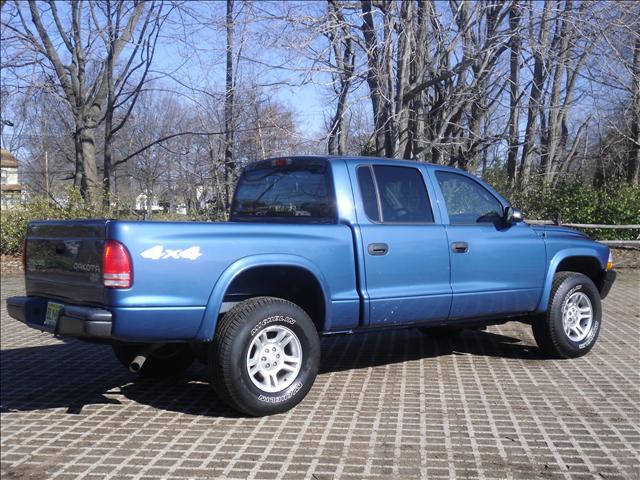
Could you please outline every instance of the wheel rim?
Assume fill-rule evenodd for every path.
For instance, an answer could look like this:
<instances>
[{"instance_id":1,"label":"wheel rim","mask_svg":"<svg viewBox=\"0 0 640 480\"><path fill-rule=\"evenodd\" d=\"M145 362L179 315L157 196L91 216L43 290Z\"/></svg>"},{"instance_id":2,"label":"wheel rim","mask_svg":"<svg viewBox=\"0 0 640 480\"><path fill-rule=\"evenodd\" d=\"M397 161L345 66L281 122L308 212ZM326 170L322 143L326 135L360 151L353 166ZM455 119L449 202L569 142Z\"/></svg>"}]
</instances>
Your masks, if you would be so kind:
<instances>
[{"instance_id":1,"label":"wheel rim","mask_svg":"<svg viewBox=\"0 0 640 480\"><path fill-rule=\"evenodd\" d=\"M276 325L267 327L259 331L252 340L247 354L246 365L247 372L253 384L262 391L272 393L283 391L294 382L302 366L302 349L300 341L294 332L285 326Z\"/></svg>"},{"instance_id":2,"label":"wheel rim","mask_svg":"<svg viewBox=\"0 0 640 480\"><path fill-rule=\"evenodd\" d=\"M593 322L593 310L591 302L588 296L581 292L575 292L568 297L563 306L562 317L563 315L563 325L565 333L570 340L577 342L584 340L589 334L591 330Z\"/></svg>"}]
</instances>

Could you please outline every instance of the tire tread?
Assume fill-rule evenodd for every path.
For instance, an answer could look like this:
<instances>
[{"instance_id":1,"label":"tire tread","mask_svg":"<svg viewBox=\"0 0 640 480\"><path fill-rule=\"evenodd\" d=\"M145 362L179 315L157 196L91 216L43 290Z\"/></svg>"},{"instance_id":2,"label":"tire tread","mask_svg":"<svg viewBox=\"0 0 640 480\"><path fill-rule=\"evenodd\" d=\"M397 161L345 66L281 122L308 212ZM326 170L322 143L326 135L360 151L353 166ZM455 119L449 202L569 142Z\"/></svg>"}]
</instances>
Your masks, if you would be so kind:
<instances>
[{"instance_id":1,"label":"tire tread","mask_svg":"<svg viewBox=\"0 0 640 480\"><path fill-rule=\"evenodd\" d=\"M219 320L212 345L212 353L209 357L209 367L213 387L224 402L247 414L253 415L253 413L245 408L241 399L235 395L231 386L231 380L225 373L231 371L231 365L235 360L231 354L232 342L235 335L251 313L260 308L271 305L284 304L300 310L300 307L289 301L280 298L263 296L251 298L236 305Z\"/></svg>"},{"instance_id":2,"label":"tire tread","mask_svg":"<svg viewBox=\"0 0 640 480\"><path fill-rule=\"evenodd\" d=\"M559 334L561 333L553 326L552 315L556 297L559 289L567 279L572 277L581 279L582 283L587 284L592 284L591 279L582 273L570 271L563 271L557 273L554 277L547 307L546 313L538 316L534 320L532 324L532 331L537 344L546 354L554 358L571 358L579 356L567 351L560 341Z\"/></svg>"}]
</instances>

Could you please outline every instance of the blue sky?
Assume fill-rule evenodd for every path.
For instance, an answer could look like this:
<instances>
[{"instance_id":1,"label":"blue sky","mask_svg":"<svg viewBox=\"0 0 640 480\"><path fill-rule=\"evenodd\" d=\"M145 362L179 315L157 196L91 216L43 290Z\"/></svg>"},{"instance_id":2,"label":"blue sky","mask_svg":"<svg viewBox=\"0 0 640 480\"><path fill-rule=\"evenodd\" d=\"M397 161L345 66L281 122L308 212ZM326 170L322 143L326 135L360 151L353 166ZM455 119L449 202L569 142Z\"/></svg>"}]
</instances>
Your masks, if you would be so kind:
<instances>
[{"instance_id":1,"label":"blue sky","mask_svg":"<svg viewBox=\"0 0 640 480\"><path fill-rule=\"evenodd\" d=\"M327 103L328 88L323 88L330 80L327 75L316 73L312 79L304 79L302 72L309 64L303 57L296 58L293 51L281 45L274 48L263 48L266 42L274 43L282 40L272 36L277 29L273 22L265 20L253 23L249 26L247 31L242 31L243 4L236 1L236 11L239 15L236 30L236 54L243 38L242 55L236 73L239 77L239 84L247 85L254 82L262 86L267 93L293 110L302 132L307 136L318 138L325 134L325 116L331 115L333 106ZM225 2L202 2L193 8L203 14L199 20L209 23L208 28L192 27L193 31L186 38L177 19L167 23L163 29L154 60L154 69L159 72L167 72L189 84L207 90L220 92L224 91L226 38L222 23L225 15ZM297 2L283 5L315 10L320 15L326 7L324 2ZM282 8L282 3L261 2L260 15L266 16L268 10L275 14L277 9ZM169 85L173 83L169 78L161 82Z\"/></svg>"}]
</instances>

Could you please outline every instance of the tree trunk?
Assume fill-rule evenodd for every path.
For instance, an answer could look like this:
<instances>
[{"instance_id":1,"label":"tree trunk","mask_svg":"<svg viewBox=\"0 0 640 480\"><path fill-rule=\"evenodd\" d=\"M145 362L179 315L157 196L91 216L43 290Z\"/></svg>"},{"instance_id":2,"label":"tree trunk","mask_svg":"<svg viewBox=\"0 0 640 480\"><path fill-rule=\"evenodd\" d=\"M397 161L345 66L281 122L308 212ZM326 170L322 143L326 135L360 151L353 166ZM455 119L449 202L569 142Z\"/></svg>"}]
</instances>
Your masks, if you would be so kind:
<instances>
[{"instance_id":1,"label":"tree trunk","mask_svg":"<svg viewBox=\"0 0 640 480\"><path fill-rule=\"evenodd\" d=\"M410 87L411 69L411 54L416 52L412 26L413 10L413 2L409 1L400 3L400 20L396 28L398 39L396 68L395 109L393 125L394 129L392 138L394 151L394 155L407 159L412 159L412 150L410 142L410 118L409 102L405 102L405 96Z\"/></svg>"},{"instance_id":2,"label":"tree trunk","mask_svg":"<svg viewBox=\"0 0 640 480\"><path fill-rule=\"evenodd\" d=\"M112 118L106 119L105 120L105 142L104 147L103 170L102 201L103 207L108 208L110 205L111 180L112 160L112 143L113 139L112 136L107 129L111 121L112 123ZM112 117L111 111L107 111L107 117Z\"/></svg>"},{"instance_id":3,"label":"tree trunk","mask_svg":"<svg viewBox=\"0 0 640 480\"><path fill-rule=\"evenodd\" d=\"M633 73L632 86L633 84L633 101L632 124L632 141L627 166L627 179L630 184L635 186L639 185L640 156L640 39L636 39L634 50Z\"/></svg>"},{"instance_id":4,"label":"tree trunk","mask_svg":"<svg viewBox=\"0 0 640 480\"><path fill-rule=\"evenodd\" d=\"M345 115L348 87L346 88L342 88L337 100L336 111L331 123L330 131L328 137L328 144L327 146L329 155L341 155L345 153L346 149L346 124Z\"/></svg>"},{"instance_id":5,"label":"tree trunk","mask_svg":"<svg viewBox=\"0 0 640 480\"><path fill-rule=\"evenodd\" d=\"M415 37L415 41L414 50L411 61L411 67L410 84L418 84L424 75L425 67L427 63L431 63L427 46L428 36L428 25L430 9L426 1L419 1L417 7L417 29ZM412 100L409 106L410 115L409 126L410 132L409 151L405 153L404 158L412 157L419 161L426 161L428 152L426 145L426 130L425 119L426 111L423 99L423 94L421 93Z\"/></svg>"},{"instance_id":6,"label":"tree trunk","mask_svg":"<svg viewBox=\"0 0 640 480\"><path fill-rule=\"evenodd\" d=\"M81 140L83 128L82 124L76 123L76 127L74 133L75 161L74 182L74 186L77 190L81 191L84 174L84 166L82 146L82 142Z\"/></svg>"},{"instance_id":7,"label":"tree trunk","mask_svg":"<svg viewBox=\"0 0 640 480\"><path fill-rule=\"evenodd\" d=\"M333 0L328 1L328 15L331 23L329 29L329 36L331 40L336 62L338 82L339 86L336 91L338 95L335 114L332 120L328 137L328 154L342 154L346 153L346 131L347 127L345 116L347 97L352 83L355 64L355 54L353 50L352 40L349 34L347 25L338 4Z\"/></svg>"},{"instance_id":8,"label":"tree trunk","mask_svg":"<svg viewBox=\"0 0 640 480\"><path fill-rule=\"evenodd\" d=\"M233 108L234 96L233 70L234 24L233 14L234 0L227 0L226 7L226 83L224 113L225 128L224 179L224 209L226 214L228 214L232 196L231 185L234 179L235 166L233 156L234 128Z\"/></svg>"},{"instance_id":9,"label":"tree trunk","mask_svg":"<svg viewBox=\"0 0 640 480\"><path fill-rule=\"evenodd\" d=\"M547 44L549 29L549 17L550 11L553 5L552 2L545 2L542 15L538 41L535 47L533 80L531 86L530 98L528 108L527 120L520 164L519 185L524 185L528 182L531 170L532 156L537 128L537 118L541 107L540 103L542 94L542 90L546 79L546 69L547 63L546 58L548 45Z\"/></svg>"},{"instance_id":10,"label":"tree trunk","mask_svg":"<svg viewBox=\"0 0 640 480\"><path fill-rule=\"evenodd\" d=\"M509 128L509 141L507 159L507 174L510 185L513 186L516 180L516 169L519 146L519 108L520 86L520 70L521 38L519 32L519 26L521 18L521 8L515 0L510 6L509 13L510 45L510 105Z\"/></svg>"},{"instance_id":11,"label":"tree trunk","mask_svg":"<svg viewBox=\"0 0 640 480\"><path fill-rule=\"evenodd\" d=\"M396 113L393 102L396 97L395 83L393 77L393 57L394 47L393 43L394 39L393 31L394 27L394 20L392 12L393 4L390 0L383 0L376 4L383 14L383 32L382 59L379 70L382 84L384 85L384 92L382 105L384 110L385 152L385 156L389 158L395 158L398 137L397 132L397 124Z\"/></svg>"},{"instance_id":12,"label":"tree trunk","mask_svg":"<svg viewBox=\"0 0 640 480\"><path fill-rule=\"evenodd\" d=\"M113 132L114 89L113 72L113 59L112 50L110 50L107 58L106 67L108 70L107 76L108 90L104 123L104 145L103 168L102 201L103 208L108 208L110 205L110 200L111 184L110 180L112 167L112 154Z\"/></svg>"},{"instance_id":13,"label":"tree trunk","mask_svg":"<svg viewBox=\"0 0 640 480\"><path fill-rule=\"evenodd\" d=\"M375 156L384 156L385 150L385 133L386 117L384 113L383 98L381 87L379 56L377 41L377 36L373 17L371 0L363 0L361 4L363 23L361 27L364 36L368 65L366 79L370 92L370 96L374 120Z\"/></svg>"},{"instance_id":14,"label":"tree trunk","mask_svg":"<svg viewBox=\"0 0 640 480\"><path fill-rule=\"evenodd\" d=\"M551 95L548 107L547 120L547 127L543 135L543 140L541 147L540 172L545 182L550 183L554 172L557 166L561 136L561 108L562 80L565 74L570 48L569 18L573 6L571 0L566 0L565 7L559 20L560 26L556 28L556 33L552 45L557 45L557 51L552 54L554 59L553 77L551 84ZM569 95L569 90L565 90L565 95Z\"/></svg>"},{"instance_id":15,"label":"tree trunk","mask_svg":"<svg viewBox=\"0 0 640 480\"><path fill-rule=\"evenodd\" d=\"M81 191L85 200L91 203L95 198L98 177L97 173L96 160L95 135L95 127L86 125L80 132L80 137L82 156L83 172L81 184Z\"/></svg>"}]
</instances>

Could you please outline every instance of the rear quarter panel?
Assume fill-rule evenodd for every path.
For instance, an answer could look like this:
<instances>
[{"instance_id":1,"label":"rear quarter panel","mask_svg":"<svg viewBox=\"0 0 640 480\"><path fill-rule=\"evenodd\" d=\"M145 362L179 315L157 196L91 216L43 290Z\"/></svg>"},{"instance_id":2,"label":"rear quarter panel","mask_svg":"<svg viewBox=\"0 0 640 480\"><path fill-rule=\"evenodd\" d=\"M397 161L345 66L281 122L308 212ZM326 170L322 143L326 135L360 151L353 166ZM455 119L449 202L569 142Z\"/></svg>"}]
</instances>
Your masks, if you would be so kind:
<instances>
[{"instance_id":1,"label":"rear quarter panel","mask_svg":"<svg viewBox=\"0 0 640 480\"><path fill-rule=\"evenodd\" d=\"M208 340L213 334L221 301L227 286L237 274L253 265L268 264L296 265L311 270L325 290L328 305L326 326L332 325L332 306L337 305L341 313L340 318L347 323L358 320L358 297L356 289L355 263L351 230L347 225L291 225L285 224L126 222L117 221L109 224L108 237L122 242L129 249L133 266L133 287L125 290L109 290L105 300L114 313L114 336L122 338L179 340L184 339ZM142 256L151 249L155 252L166 252L160 256ZM200 253L195 255L180 256L186 250Z\"/></svg>"}]
</instances>

